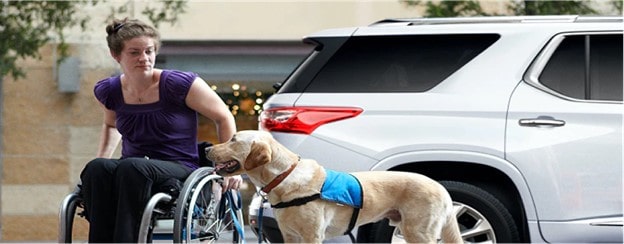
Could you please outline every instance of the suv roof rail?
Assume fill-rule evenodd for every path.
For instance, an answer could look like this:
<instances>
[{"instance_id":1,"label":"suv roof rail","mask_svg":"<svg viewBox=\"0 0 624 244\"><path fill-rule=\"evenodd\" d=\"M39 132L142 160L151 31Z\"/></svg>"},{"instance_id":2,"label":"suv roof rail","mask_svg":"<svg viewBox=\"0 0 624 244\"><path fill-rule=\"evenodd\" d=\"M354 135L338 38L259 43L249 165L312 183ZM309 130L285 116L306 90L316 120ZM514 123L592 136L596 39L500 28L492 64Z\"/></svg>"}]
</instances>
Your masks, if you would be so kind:
<instances>
[{"instance_id":1,"label":"suv roof rail","mask_svg":"<svg viewBox=\"0 0 624 244\"><path fill-rule=\"evenodd\" d=\"M445 24L456 24L479 23L554 23L552 22L560 23L583 22L622 22L623 18L614 16L590 17L575 15L548 15L544 16L497 16L463 17L445 17L423 18L391 18L378 21L369 26L394 25L422 25Z\"/></svg>"}]
</instances>

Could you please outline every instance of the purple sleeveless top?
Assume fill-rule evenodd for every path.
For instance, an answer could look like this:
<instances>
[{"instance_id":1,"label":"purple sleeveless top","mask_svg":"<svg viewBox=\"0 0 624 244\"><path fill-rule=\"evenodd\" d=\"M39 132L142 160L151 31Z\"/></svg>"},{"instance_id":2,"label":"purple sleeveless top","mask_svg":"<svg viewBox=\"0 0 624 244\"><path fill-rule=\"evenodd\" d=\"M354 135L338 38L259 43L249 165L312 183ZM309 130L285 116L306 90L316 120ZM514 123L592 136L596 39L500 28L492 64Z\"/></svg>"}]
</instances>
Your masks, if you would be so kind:
<instances>
[{"instance_id":1,"label":"purple sleeveless top","mask_svg":"<svg viewBox=\"0 0 624 244\"><path fill-rule=\"evenodd\" d=\"M159 101L149 104L126 104L123 99L120 76L111 77L101 80L95 85L94 92L97 99L108 109L116 112L116 127L122 136L122 158L135 157L147 157L155 159L180 162L192 169L198 168L197 135L197 113L186 105L185 100L192 83L196 78L198 74L171 70L163 70L159 81Z\"/></svg>"}]
</instances>

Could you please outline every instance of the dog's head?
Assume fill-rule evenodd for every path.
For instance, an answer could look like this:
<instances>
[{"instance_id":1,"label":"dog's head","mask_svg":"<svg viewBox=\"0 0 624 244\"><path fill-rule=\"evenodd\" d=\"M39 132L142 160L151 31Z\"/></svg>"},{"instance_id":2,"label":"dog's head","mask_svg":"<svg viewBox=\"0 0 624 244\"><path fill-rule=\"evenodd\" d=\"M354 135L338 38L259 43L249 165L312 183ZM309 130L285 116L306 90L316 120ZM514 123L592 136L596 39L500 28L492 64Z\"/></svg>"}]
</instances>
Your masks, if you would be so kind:
<instances>
[{"instance_id":1,"label":"dog's head","mask_svg":"<svg viewBox=\"0 0 624 244\"><path fill-rule=\"evenodd\" d=\"M224 176L237 175L247 173L250 178L254 178L252 172L258 172L260 178L262 174L269 176L271 172L261 173L264 165L272 162L275 164L273 168L278 172L288 165L279 165L288 163L288 159L292 153L287 150L276 141L273 138L269 132L248 130L237 132L230 141L215 145L211 148L207 149L206 154L207 158L215 163L217 173Z\"/></svg>"}]
</instances>

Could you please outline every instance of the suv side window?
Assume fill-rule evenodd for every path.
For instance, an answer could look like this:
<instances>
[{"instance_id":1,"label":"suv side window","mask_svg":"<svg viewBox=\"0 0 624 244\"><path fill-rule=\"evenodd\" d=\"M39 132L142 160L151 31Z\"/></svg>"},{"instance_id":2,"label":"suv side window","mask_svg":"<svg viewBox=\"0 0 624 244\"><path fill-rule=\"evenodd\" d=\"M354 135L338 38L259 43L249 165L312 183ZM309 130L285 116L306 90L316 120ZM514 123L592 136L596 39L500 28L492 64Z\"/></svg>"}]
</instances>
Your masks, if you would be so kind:
<instances>
[{"instance_id":1,"label":"suv side window","mask_svg":"<svg viewBox=\"0 0 624 244\"><path fill-rule=\"evenodd\" d=\"M543 85L559 93L572 98L586 100L595 100L622 101L623 65L623 40L621 34L596 34L594 35L577 35L567 36L559 45L544 68L539 80Z\"/></svg>"},{"instance_id":2,"label":"suv side window","mask_svg":"<svg viewBox=\"0 0 624 244\"><path fill-rule=\"evenodd\" d=\"M469 34L464 35L420 35L398 36L358 36L350 38L331 58L315 77L307 88L305 92L333 92L338 93L361 92L422 92L430 89L441 82L490 46L500 37L496 34Z\"/></svg>"}]
</instances>

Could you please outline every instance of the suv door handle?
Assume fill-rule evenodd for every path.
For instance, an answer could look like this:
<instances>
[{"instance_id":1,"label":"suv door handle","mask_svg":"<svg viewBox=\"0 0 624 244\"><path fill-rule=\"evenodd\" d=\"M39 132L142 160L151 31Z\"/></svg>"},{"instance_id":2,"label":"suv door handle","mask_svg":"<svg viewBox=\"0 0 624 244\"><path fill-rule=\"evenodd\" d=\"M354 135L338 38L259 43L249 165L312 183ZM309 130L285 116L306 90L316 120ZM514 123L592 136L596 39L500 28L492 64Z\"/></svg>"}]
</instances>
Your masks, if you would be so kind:
<instances>
[{"instance_id":1,"label":"suv door handle","mask_svg":"<svg viewBox=\"0 0 624 244\"><path fill-rule=\"evenodd\" d=\"M522 126L537 127L541 126L554 127L558 127L566 125L564 120L558 120L550 116L539 116L538 118L534 118L522 119L519 120L519 125Z\"/></svg>"}]
</instances>

